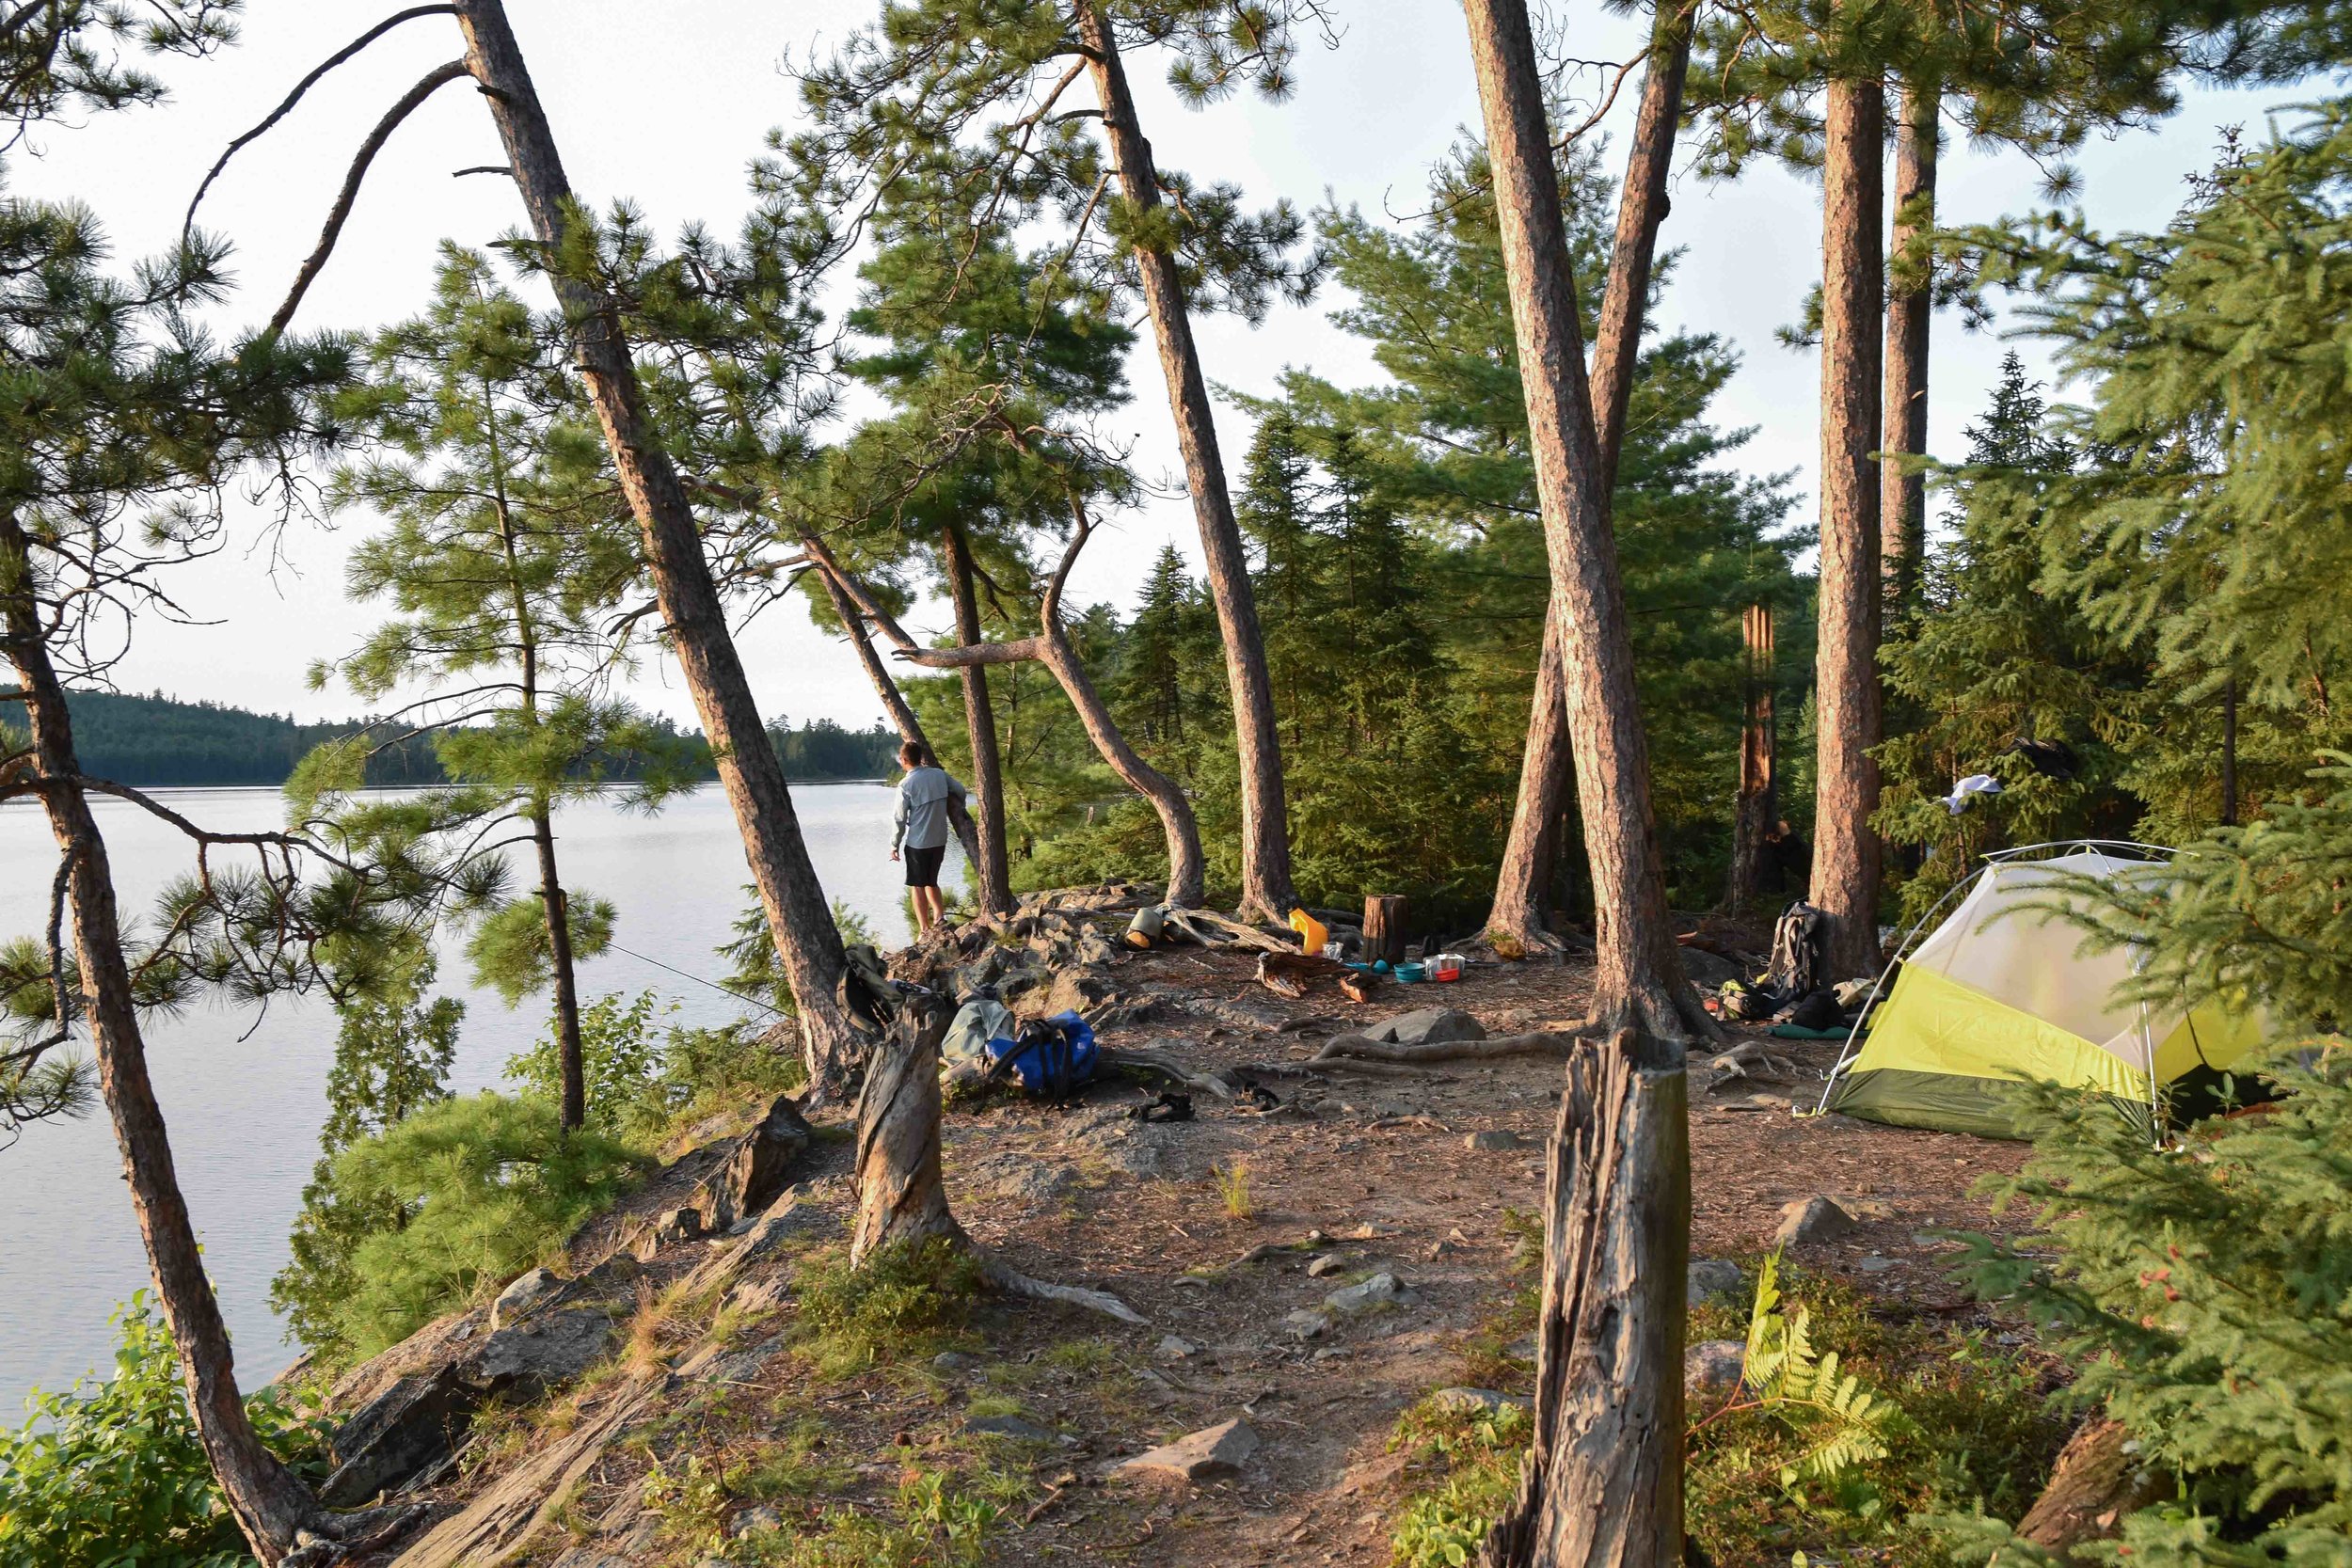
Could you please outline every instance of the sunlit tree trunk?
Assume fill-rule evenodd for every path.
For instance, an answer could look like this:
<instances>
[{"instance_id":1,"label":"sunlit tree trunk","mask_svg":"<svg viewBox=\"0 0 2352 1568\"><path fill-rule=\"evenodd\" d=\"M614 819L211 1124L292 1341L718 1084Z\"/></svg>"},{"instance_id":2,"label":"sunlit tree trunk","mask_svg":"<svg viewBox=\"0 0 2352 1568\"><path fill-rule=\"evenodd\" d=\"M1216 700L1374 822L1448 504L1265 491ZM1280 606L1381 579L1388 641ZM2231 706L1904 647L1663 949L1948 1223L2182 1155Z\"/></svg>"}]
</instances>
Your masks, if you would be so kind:
<instances>
[{"instance_id":1,"label":"sunlit tree trunk","mask_svg":"<svg viewBox=\"0 0 2352 1568\"><path fill-rule=\"evenodd\" d=\"M1654 262L1657 235L1669 207L1666 186L1692 41L1688 16L1664 0L1654 25L1652 54L1638 112L1592 370L1591 391L1604 491L1613 491ZM1571 774L1558 606L1549 607L1517 802L1486 928L1490 939L1524 953L1551 945L1547 891L1559 839L1555 830Z\"/></svg>"},{"instance_id":2,"label":"sunlit tree trunk","mask_svg":"<svg viewBox=\"0 0 2352 1568\"><path fill-rule=\"evenodd\" d=\"M1879 776L1871 750L1881 739L1881 691L1877 663L1883 594L1880 554L1880 471L1872 454L1880 439L1883 92L1876 80L1834 80L1828 87L1824 166L1820 509L1816 719L1818 747L1812 902L1829 917L1829 974L1838 980L1879 968L1878 911L1882 850L1869 820L1878 803Z\"/></svg>"},{"instance_id":3,"label":"sunlit tree trunk","mask_svg":"<svg viewBox=\"0 0 2352 1568\"><path fill-rule=\"evenodd\" d=\"M128 1190L164 1318L173 1337L197 1432L230 1509L260 1561L275 1565L328 1518L326 1509L258 1438L236 1384L230 1343L177 1178L167 1130L148 1070L105 847L83 789L64 689L50 658L33 599L29 541L14 515L0 512L0 626L26 713L47 819L67 863L67 890L86 1024L92 1041L101 1090L114 1125Z\"/></svg>"},{"instance_id":4,"label":"sunlit tree trunk","mask_svg":"<svg viewBox=\"0 0 2352 1568\"><path fill-rule=\"evenodd\" d=\"M1280 920L1295 904L1283 777L1274 701L1244 543L1235 519L1177 260L1167 250L1140 246L1134 255L1170 401L1193 508L1203 546L1207 586L1219 619L1232 704L1241 781L1243 905L1246 914ZM1097 91L1111 161L1127 203L1141 216L1163 206L1152 153L1142 131L1108 19L1095 0L1073 0L1073 18Z\"/></svg>"},{"instance_id":5,"label":"sunlit tree trunk","mask_svg":"<svg viewBox=\"0 0 2352 1568\"><path fill-rule=\"evenodd\" d=\"M1668 1038L1712 1037L1713 1028L1684 978L1667 913L1650 803L1648 768L1603 464L1596 433L1542 78L1523 0L1467 0L1464 7L1482 104L1555 604L1559 610L1565 710L1596 911L1597 948L1591 1022L1604 1027L1633 1026Z\"/></svg>"},{"instance_id":6,"label":"sunlit tree trunk","mask_svg":"<svg viewBox=\"0 0 2352 1568\"><path fill-rule=\"evenodd\" d=\"M984 668L968 666L960 671L977 811L978 855L973 863L981 910L994 915L1011 914L1016 906L1010 892L1006 840L1003 772L994 715ZM945 531L944 550L961 642L971 646L985 637L977 602L974 562L969 537L960 525L949 524Z\"/></svg>"},{"instance_id":7,"label":"sunlit tree trunk","mask_svg":"<svg viewBox=\"0 0 2352 1568\"><path fill-rule=\"evenodd\" d=\"M643 535L646 565L671 641L734 813L765 914L797 1004L811 1089L820 1099L841 1095L861 1063L864 1042L840 994L845 971L841 941L809 858L781 765L759 716L678 476L650 425L614 302L559 266L550 280L577 333L579 361L621 485ZM576 204L554 141L500 0L454 0L471 73L484 88L535 235L551 252L562 256Z\"/></svg>"},{"instance_id":8,"label":"sunlit tree trunk","mask_svg":"<svg viewBox=\"0 0 2352 1568\"><path fill-rule=\"evenodd\" d=\"M1932 299L1926 238L1933 229L1940 95L1931 85L1912 84L1898 93L1889 288L1885 314L1882 450L1888 454L1923 454L1926 451ZM1880 479L1882 571L1889 610L1899 618L1917 611L1926 534L1925 472L1886 461Z\"/></svg>"}]
</instances>

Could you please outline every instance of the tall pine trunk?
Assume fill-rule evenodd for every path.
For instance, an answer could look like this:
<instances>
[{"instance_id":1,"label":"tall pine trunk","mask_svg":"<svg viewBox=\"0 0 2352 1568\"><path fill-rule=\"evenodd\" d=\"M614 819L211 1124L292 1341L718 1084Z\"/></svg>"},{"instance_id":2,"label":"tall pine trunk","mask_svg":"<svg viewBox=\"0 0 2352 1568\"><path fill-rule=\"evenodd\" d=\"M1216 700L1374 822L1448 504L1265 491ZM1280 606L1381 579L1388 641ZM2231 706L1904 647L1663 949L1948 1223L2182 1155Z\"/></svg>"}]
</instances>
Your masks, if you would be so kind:
<instances>
[{"instance_id":1,"label":"tall pine trunk","mask_svg":"<svg viewBox=\"0 0 2352 1568\"><path fill-rule=\"evenodd\" d=\"M1771 606L1750 604L1743 614L1743 727L1730 866L1725 899L1725 910L1735 913L1751 906L1761 894L1763 862L1776 816L1776 745L1774 619Z\"/></svg>"},{"instance_id":2,"label":"tall pine trunk","mask_svg":"<svg viewBox=\"0 0 2352 1568\"><path fill-rule=\"evenodd\" d=\"M86 1025L92 1040L102 1094L114 1124L126 1182L165 1321L172 1334L197 1433L229 1507L260 1561L274 1565L300 1544L305 1533L327 1528L328 1514L308 1489L262 1445L250 1421L235 1379L231 1346L177 1178L166 1125L149 1075L104 843L84 793L64 689L48 654L33 595L30 543L14 515L0 512L0 634L24 697L47 818L67 864L67 889Z\"/></svg>"},{"instance_id":3,"label":"tall pine trunk","mask_svg":"<svg viewBox=\"0 0 2352 1568\"><path fill-rule=\"evenodd\" d=\"M1668 918L1651 811L1648 768L1606 483L1596 431L1542 79L1524 0L1464 0L1480 93L1555 601L1559 607L1565 710L1596 911L1597 949L1591 1023L1603 1027L1631 1026L1671 1038L1713 1037L1712 1026L1684 978Z\"/></svg>"},{"instance_id":4,"label":"tall pine trunk","mask_svg":"<svg viewBox=\"0 0 2352 1568\"><path fill-rule=\"evenodd\" d=\"M864 615L828 571L818 570L814 574L824 588L832 607L859 657L862 665L902 740L930 749L927 734L875 647ZM951 826L969 865L980 863L977 825L961 799L950 797L946 804Z\"/></svg>"},{"instance_id":5,"label":"tall pine trunk","mask_svg":"<svg viewBox=\"0 0 2352 1568\"><path fill-rule=\"evenodd\" d=\"M1232 705L1241 782L1243 909L1246 915L1279 920L1295 905L1284 786L1275 705L1244 542L1236 523L1177 260L1166 249L1138 246L1135 258L1166 382L1205 560L1207 583L1220 624ZM1113 167L1128 204L1139 219L1163 207L1151 150L1143 135L1112 28L1098 0L1074 0L1073 16L1098 95Z\"/></svg>"},{"instance_id":6,"label":"tall pine trunk","mask_svg":"<svg viewBox=\"0 0 2352 1568\"><path fill-rule=\"evenodd\" d=\"M1009 915L1017 906L1010 894L1006 840L1003 773L995 721L985 668L968 665L960 671L977 800L978 856L972 863L982 911L993 915ZM975 582L975 564L968 534L960 525L951 523L944 530L944 550L961 643L977 646L984 638Z\"/></svg>"},{"instance_id":7,"label":"tall pine trunk","mask_svg":"<svg viewBox=\"0 0 2352 1568\"><path fill-rule=\"evenodd\" d=\"M1898 93L1889 288L1885 314L1882 450L1888 454L1923 454L1926 450L1932 303L1926 237L1933 229L1940 93L1931 86L1913 82ZM1881 524L1882 572L1889 612L1899 620L1917 611L1926 534L1925 473L1886 461L1881 474Z\"/></svg>"},{"instance_id":8,"label":"tall pine trunk","mask_svg":"<svg viewBox=\"0 0 2352 1568\"><path fill-rule=\"evenodd\" d=\"M765 731L677 474L650 424L614 301L559 267L550 279L578 336L579 362L623 490L641 529L647 568L669 636L736 817L758 895L797 1005L812 1094L821 1099L843 1095L861 1062L864 1042L840 993L845 972L841 940L803 838L780 761ZM562 256L575 201L551 134L500 0L453 0L467 45L467 65L487 97L533 231L552 254Z\"/></svg>"},{"instance_id":9,"label":"tall pine trunk","mask_svg":"<svg viewBox=\"0 0 2352 1568\"><path fill-rule=\"evenodd\" d=\"M1591 391L1604 492L1613 492L1653 267L1657 234L1669 207L1666 186L1692 40L1688 16L1671 0L1661 0L1654 25L1651 60L1639 107L1593 362ZM1558 843L1556 826L1570 777L1565 671L1561 656L1558 606L1548 609L1518 798L1486 930L1506 947L1527 953L1556 944L1549 929L1547 889Z\"/></svg>"},{"instance_id":10,"label":"tall pine trunk","mask_svg":"<svg viewBox=\"0 0 2352 1568\"><path fill-rule=\"evenodd\" d=\"M1877 807L1880 777L1870 751L1881 738L1881 693L1877 659L1883 595L1880 552L1880 471L1871 454L1880 439L1883 91L1877 80L1836 80L1828 87L1824 164L1820 519L1817 667L1817 799L1811 901L1829 917L1828 960L1834 980L1875 972L1880 963L1877 924L1882 849L1869 819Z\"/></svg>"},{"instance_id":11,"label":"tall pine trunk","mask_svg":"<svg viewBox=\"0 0 2352 1568\"><path fill-rule=\"evenodd\" d=\"M585 1126L584 1066L575 960L568 922L567 895L561 884L549 808L544 800L534 801L530 813L540 879L539 893L550 952L550 968L555 1000L561 1085L561 1125L565 1132L577 1132Z\"/></svg>"}]
</instances>

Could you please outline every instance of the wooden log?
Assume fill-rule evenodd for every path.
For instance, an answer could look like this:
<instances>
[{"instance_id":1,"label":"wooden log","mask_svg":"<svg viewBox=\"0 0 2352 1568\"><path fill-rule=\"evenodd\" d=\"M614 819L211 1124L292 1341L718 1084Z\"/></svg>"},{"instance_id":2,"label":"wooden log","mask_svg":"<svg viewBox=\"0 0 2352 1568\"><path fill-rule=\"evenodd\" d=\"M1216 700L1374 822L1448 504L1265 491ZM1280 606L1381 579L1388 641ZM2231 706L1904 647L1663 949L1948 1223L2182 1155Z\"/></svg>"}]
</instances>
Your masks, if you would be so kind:
<instances>
[{"instance_id":1,"label":"wooden log","mask_svg":"<svg viewBox=\"0 0 2352 1568\"><path fill-rule=\"evenodd\" d=\"M1571 1055L1549 1157L1546 1193L1543 1303L1538 1323L1534 1432L1515 1498L1489 1531L1480 1556L1481 1568L1677 1568L1684 1562L1683 1498L1685 1284L1691 1213L1686 1073L1681 1048L1624 1028L1606 1042Z\"/></svg>"},{"instance_id":2,"label":"wooden log","mask_svg":"<svg viewBox=\"0 0 2352 1568\"><path fill-rule=\"evenodd\" d=\"M1392 965L1404 961L1406 955L1407 901L1403 895L1376 895L1366 896L1362 928L1365 962L1375 962L1384 959Z\"/></svg>"}]
</instances>

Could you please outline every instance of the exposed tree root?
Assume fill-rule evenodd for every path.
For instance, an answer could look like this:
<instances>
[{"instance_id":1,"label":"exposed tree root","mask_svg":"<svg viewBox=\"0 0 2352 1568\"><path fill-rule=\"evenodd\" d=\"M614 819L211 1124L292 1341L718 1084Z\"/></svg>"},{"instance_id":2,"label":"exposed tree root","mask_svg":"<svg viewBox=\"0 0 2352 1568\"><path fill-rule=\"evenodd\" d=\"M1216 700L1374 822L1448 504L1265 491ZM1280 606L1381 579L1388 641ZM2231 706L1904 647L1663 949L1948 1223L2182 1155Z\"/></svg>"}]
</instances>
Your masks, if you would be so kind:
<instances>
[{"instance_id":1,"label":"exposed tree root","mask_svg":"<svg viewBox=\"0 0 2352 1568\"><path fill-rule=\"evenodd\" d=\"M1107 1068L1129 1068L1136 1070L1159 1073L1184 1086L1229 1101L1234 1098L1235 1090L1230 1083L1213 1074L1197 1072L1184 1067L1170 1053L1154 1048L1103 1048L1098 1054L1099 1065Z\"/></svg>"},{"instance_id":2,"label":"exposed tree root","mask_svg":"<svg viewBox=\"0 0 2352 1568\"><path fill-rule=\"evenodd\" d=\"M280 1568L323 1568L373 1552L406 1533L431 1511L429 1504L415 1502L373 1508L349 1513L328 1514L323 1522L331 1534L309 1528L299 1532L297 1547L280 1560Z\"/></svg>"},{"instance_id":3,"label":"exposed tree root","mask_svg":"<svg viewBox=\"0 0 2352 1568\"><path fill-rule=\"evenodd\" d=\"M1565 1060L1580 1043L1573 1035L1540 1032L1480 1039L1412 1044L1389 1044L1355 1035L1340 1035L1326 1042L1319 1053L1308 1061L1313 1067L1340 1066L1361 1071L1361 1064L1393 1064L1409 1068L1430 1063L1490 1059L1524 1055L1545 1055Z\"/></svg>"},{"instance_id":4,"label":"exposed tree root","mask_svg":"<svg viewBox=\"0 0 2352 1568\"><path fill-rule=\"evenodd\" d=\"M972 1249L987 1281L1001 1291L1022 1298L1052 1302L1077 1307L1105 1315L1131 1325L1149 1326L1149 1322L1110 1293L1074 1286L1059 1285L1039 1280L1015 1269L995 1255L975 1244Z\"/></svg>"},{"instance_id":5,"label":"exposed tree root","mask_svg":"<svg viewBox=\"0 0 2352 1568\"><path fill-rule=\"evenodd\" d=\"M1623 1028L1693 1049L1722 1043L1725 1035L1715 1019L1705 1010L1699 993L1685 981L1671 985L1640 981L1618 995L1597 985L1587 1019L1574 1032L1580 1036L1609 1037Z\"/></svg>"}]
</instances>

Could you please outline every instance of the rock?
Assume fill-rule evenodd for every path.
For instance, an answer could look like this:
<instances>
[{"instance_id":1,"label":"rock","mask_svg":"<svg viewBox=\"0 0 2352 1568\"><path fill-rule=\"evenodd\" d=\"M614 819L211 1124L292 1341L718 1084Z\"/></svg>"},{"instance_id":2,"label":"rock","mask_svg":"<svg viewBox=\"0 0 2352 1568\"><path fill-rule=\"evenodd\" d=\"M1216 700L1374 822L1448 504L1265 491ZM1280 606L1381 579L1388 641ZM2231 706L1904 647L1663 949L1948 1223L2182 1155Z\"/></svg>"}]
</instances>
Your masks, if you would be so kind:
<instances>
[{"instance_id":1,"label":"rock","mask_svg":"<svg viewBox=\"0 0 2352 1568\"><path fill-rule=\"evenodd\" d=\"M384 1393L404 1377L429 1375L464 1356L488 1332L489 1307L479 1306L441 1318L342 1375L333 1386L327 1402L330 1412L353 1412Z\"/></svg>"},{"instance_id":2,"label":"rock","mask_svg":"<svg viewBox=\"0 0 2352 1568\"><path fill-rule=\"evenodd\" d=\"M616 1320L599 1306L581 1306L545 1312L525 1323L494 1332L481 1349L460 1365L459 1373L466 1383L485 1393L503 1399L529 1400L578 1378L608 1354L622 1333Z\"/></svg>"},{"instance_id":3,"label":"rock","mask_svg":"<svg viewBox=\"0 0 2352 1568\"><path fill-rule=\"evenodd\" d=\"M781 1341L771 1339L766 1343L727 1353L719 1356L701 1374L703 1380L723 1385L749 1383L756 1377L782 1348Z\"/></svg>"},{"instance_id":4,"label":"rock","mask_svg":"<svg viewBox=\"0 0 2352 1568\"><path fill-rule=\"evenodd\" d=\"M517 1277L503 1290L493 1303L489 1322L493 1330L511 1325L539 1307L548 1304L564 1292L564 1282L549 1269L537 1266Z\"/></svg>"},{"instance_id":5,"label":"rock","mask_svg":"<svg viewBox=\"0 0 2352 1568\"><path fill-rule=\"evenodd\" d=\"M1745 1347L1741 1342L1731 1340L1708 1340L1689 1345L1685 1354L1685 1394L1724 1393L1735 1387L1743 1373Z\"/></svg>"},{"instance_id":6,"label":"rock","mask_svg":"<svg viewBox=\"0 0 2352 1568\"><path fill-rule=\"evenodd\" d=\"M1356 1317L1395 1307L1413 1305L1420 1299L1392 1274L1383 1272L1359 1284L1333 1291L1325 1298L1327 1307L1343 1316Z\"/></svg>"},{"instance_id":7,"label":"rock","mask_svg":"<svg viewBox=\"0 0 2352 1568\"><path fill-rule=\"evenodd\" d=\"M1167 1476L1192 1481L1235 1474L1261 1444L1255 1433L1245 1421L1237 1419L1191 1433L1170 1444L1128 1460L1118 1467L1121 1473Z\"/></svg>"},{"instance_id":8,"label":"rock","mask_svg":"<svg viewBox=\"0 0 2352 1568\"><path fill-rule=\"evenodd\" d=\"M1727 980L1746 980L1747 975L1741 965L1706 949L1684 945L1679 949L1683 971L1688 980L1703 991L1715 991Z\"/></svg>"},{"instance_id":9,"label":"rock","mask_svg":"<svg viewBox=\"0 0 2352 1568\"><path fill-rule=\"evenodd\" d=\"M1163 1360L1184 1360L1200 1354L1200 1348L1198 1344L1174 1335L1163 1336L1154 1352Z\"/></svg>"},{"instance_id":10,"label":"rock","mask_svg":"<svg viewBox=\"0 0 2352 1568\"><path fill-rule=\"evenodd\" d=\"M1109 1109L1084 1122L1064 1136L1076 1148L1132 1177L1148 1180L1162 1175L1168 1156L1184 1140L1184 1124L1146 1123L1128 1118L1123 1109Z\"/></svg>"},{"instance_id":11,"label":"rock","mask_svg":"<svg viewBox=\"0 0 2352 1568\"><path fill-rule=\"evenodd\" d=\"M1451 1412L1468 1415L1491 1415L1506 1407L1526 1410L1532 1408L1532 1401L1526 1397L1491 1390L1463 1386L1454 1386L1438 1390L1428 1398L1438 1408Z\"/></svg>"},{"instance_id":12,"label":"rock","mask_svg":"<svg viewBox=\"0 0 2352 1568\"><path fill-rule=\"evenodd\" d=\"M1310 1261L1305 1270L1311 1277L1321 1278L1339 1273L1343 1266L1343 1260L1337 1253L1325 1253L1319 1255Z\"/></svg>"},{"instance_id":13,"label":"rock","mask_svg":"<svg viewBox=\"0 0 2352 1568\"><path fill-rule=\"evenodd\" d=\"M1319 1338L1330 1329L1332 1319L1327 1311L1302 1308L1290 1311L1284 1321L1284 1331L1294 1338L1303 1341Z\"/></svg>"},{"instance_id":14,"label":"rock","mask_svg":"<svg viewBox=\"0 0 2352 1568\"><path fill-rule=\"evenodd\" d=\"M1368 1032L1367 1037L1377 1042L1402 1044L1438 1043L1486 1039L1486 1030L1474 1017L1456 1008L1429 1007L1408 1012L1383 1022Z\"/></svg>"},{"instance_id":15,"label":"rock","mask_svg":"<svg viewBox=\"0 0 2352 1568\"><path fill-rule=\"evenodd\" d=\"M1524 1142L1518 1133L1509 1130L1492 1129L1470 1133L1465 1139L1465 1148L1475 1152L1491 1152L1515 1150L1523 1147Z\"/></svg>"},{"instance_id":16,"label":"rock","mask_svg":"<svg viewBox=\"0 0 2352 1568\"><path fill-rule=\"evenodd\" d=\"M1784 1244L1823 1242L1840 1237L1853 1229L1854 1221L1845 1211L1827 1198L1818 1196L1810 1198L1792 1200L1782 1207L1783 1220L1775 1234L1776 1243Z\"/></svg>"},{"instance_id":17,"label":"rock","mask_svg":"<svg viewBox=\"0 0 2352 1568\"><path fill-rule=\"evenodd\" d=\"M1690 1261L1687 1275L1687 1298L1689 1306L1695 1307L1718 1297L1735 1299L1747 1282L1744 1273L1734 1263L1726 1259L1694 1259Z\"/></svg>"},{"instance_id":18,"label":"rock","mask_svg":"<svg viewBox=\"0 0 2352 1568\"><path fill-rule=\"evenodd\" d=\"M973 1185L988 1196L1015 1201L1036 1209L1051 1202L1079 1185L1078 1174L1067 1164L1025 1154L1005 1154L977 1163L969 1175Z\"/></svg>"},{"instance_id":19,"label":"rock","mask_svg":"<svg viewBox=\"0 0 2352 1568\"><path fill-rule=\"evenodd\" d=\"M1059 1433L1014 1416L988 1416L968 1418L964 1423L963 1432L971 1434L1001 1436L1023 1442L1042 1443L1057 1443L1059 1439Z\"/></svg>"},{"instance_id":20,"label":"rock","mask_svg":"<svg viewBox=\"0 0 2352 1568\"><path fill-rule=\"evenodd\" d=\"M781 1512L771 1507L761 1505L746 1509L736 1515L730 1528L731 1534L739 1538L755 1533L781 1530L787 1523Z\"/></svg>"},{"instance_id":21,"label":"rock","mask_svg":"<svg viewBox=\"0 0 2352 1568\"><path fill-rule=\"evenodd\" d=\"M736 1139L723 1165L704 1182L699 1205L703 1231L717 1233L731 1229L739 1220L762 1213L784 1193L792 1171L809 1147L814 1135L795 1099L781 1095L757 1125Z\"/></svg>"},{"instance_id":22,"label":"rock","mask_svg":"<svg viewBox=\"0 0 2352 1568\"><path fill-rule=\"evenodd\" d=\"M1098 967L1079 966L1062 969L1054 974L1037 1009L1050 1018L1067 1010L1090 1016L1093 1012L1120 1000L1120 989L1106 971Z\"/></svg>"},{"instance_id":23,"label":"rock","mask_svg":"<svg viewBox=\"0 0 2352 1568\"><path fill-rule=\"evenodd\" d=\"M1867 1274L1879 1274L1887 1272L1896 1267L1896 1259L1877 1255L1861 1259L1856 1265L1860 1272Z\"/></svg>"},{"instance_id":24,"label":"rock","mask_svg":"<svg viewBox=\"0 0 2352 1568\"><path fill-rule=\"evenodd\" d=\"M1427 1259L1433 1262L1457 1254L1462 1250L1454 1242L1442 1239L1431 1244L1426 1255Z\"/></svg>"},{"instance_id":25,"label":"rock","mask_svg":"<svg viewBox=\"0 0 2352 1568\"><path fill-rule=\"evenodd\" d=\"M330 1508L352 1508L400 1486L453 1455L483 1397L460 1380L453 1368L445 1366L429 1375L402 1377L352 1416L329 1439L327 1453L336 1465L318 1493Z\"/></svg>"},{"instance_id":26,"label":"rock","mask_svg":"<svg viewBox=\"0 0 2352 1568\"><path fill-rule=\"evenodd\" d=\"M931 1365L936 1371L948 1375L959 1374L972 1370L980 1364L977 1357L961 1353L950 1351L941 1353L932 1359Z\"/></svg>"}]
</instances>

